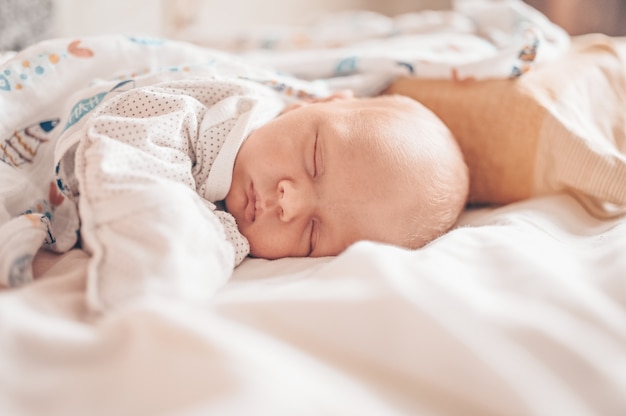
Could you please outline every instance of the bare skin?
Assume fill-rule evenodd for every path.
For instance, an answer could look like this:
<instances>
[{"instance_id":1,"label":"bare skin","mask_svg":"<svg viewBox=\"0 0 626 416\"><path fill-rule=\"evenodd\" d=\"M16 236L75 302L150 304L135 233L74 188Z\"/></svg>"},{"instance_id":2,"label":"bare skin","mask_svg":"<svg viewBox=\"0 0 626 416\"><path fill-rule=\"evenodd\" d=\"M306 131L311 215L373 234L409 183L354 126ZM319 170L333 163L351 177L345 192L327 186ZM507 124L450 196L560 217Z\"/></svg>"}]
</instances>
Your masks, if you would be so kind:
<instances>
[{"instance_id":1,"label":"bare skin","mask_svg":"<svg viewBox=\"0 0 626 416\"><path fill-rule=\"evenodd\" d=\"M421 142L412 140L414 129L420 128L419 117L427 118L431 114L413 114L394 102L377 99L353 99L349 93L339 93L322 102L294 106L269 123L254 131L241 147L235 162L231 188L225 200L226 208L235 218L240 230L250 243L252 256L269 258L337 255L352 243L361 240L370 240L407 246L407 226L413 217L429 218L426 200L431 183L428 172L433 161L423 156L431 144L425 140ZM465 170L458 168L461 193L463 189ZM462 164L462 159L458 158L449 163ZM398 118L397 113L408 113Z\"/></svg>"}]
</instances>

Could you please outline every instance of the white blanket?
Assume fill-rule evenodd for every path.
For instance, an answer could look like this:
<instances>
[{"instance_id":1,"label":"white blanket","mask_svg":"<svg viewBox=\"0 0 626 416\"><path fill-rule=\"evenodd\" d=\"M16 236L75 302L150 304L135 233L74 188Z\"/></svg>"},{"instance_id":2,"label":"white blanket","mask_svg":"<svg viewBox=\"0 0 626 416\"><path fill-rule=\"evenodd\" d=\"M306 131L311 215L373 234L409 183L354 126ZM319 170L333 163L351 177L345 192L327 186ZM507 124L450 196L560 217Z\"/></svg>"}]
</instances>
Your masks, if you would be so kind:
<instances>
[{"instance_id":1,"label":"white blanket","mask_svg":"<svg viewBox=\"0 0 626 416\"><path fill-rule=\"evenodd\" d=\"M207 307L171 299L144 299L102 315L94 315L85 308L84 295L88 257L80 250L49 259L46 277L20 289L0 294L0 413L10 415L282 415L533 415L620 416L626 409L626 255L626 221L601 222L592 218L571 197L553 196L496 209L466 212L459 228L421 250L412 251L371 243L358 243L339 257L318 259L246 260Z\"/></svg>"},{"instance_id":2,"label":"white blanket","mask_svg":"<svg viewBox=\"0 0 626 416\"><path fill-rule=\"evenodd\" d=\"M268 27L252 28L242 33L214 33L208 24L200 19L189 27L185 27L175 34L178 38L209 46L241 52L248 60L276 68L302 79L313 80L325 80L333 89L350 88L360 95L378 94L397 75L409 75L422 78L465 79L483 79L516 77L528 71L535 63L551 60L561 55L569 46L569 38L566 32L521 0L456 0L451 11L422 11L390 17L367 11L355 11L331 14L309 26L299 27Z\"/></svg>"}]
</instances>

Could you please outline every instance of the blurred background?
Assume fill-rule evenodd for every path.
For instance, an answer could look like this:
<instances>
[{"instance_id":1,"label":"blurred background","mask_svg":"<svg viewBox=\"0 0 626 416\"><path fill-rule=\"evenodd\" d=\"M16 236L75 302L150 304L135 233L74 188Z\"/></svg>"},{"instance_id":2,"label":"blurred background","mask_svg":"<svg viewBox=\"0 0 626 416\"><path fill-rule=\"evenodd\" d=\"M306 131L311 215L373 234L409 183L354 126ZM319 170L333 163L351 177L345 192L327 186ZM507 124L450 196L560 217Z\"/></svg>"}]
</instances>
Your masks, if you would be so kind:
<instances>
[{"instance_id":1,"label":"blurred background","mask_svg":"<svg viewBox=\"0 0 626 416\"><path fill-rule=\"evenodd\" d=\"M155 36L170 36L179 32L182 28L199 22L212 32L237 32L254 25L305 25L326 13L349 9L368 9L392 16L404 12L428 9L445 9L451 7L452 0L226 0L0 0L0 50L19 50L39 40L52 37L72 37L110 33L127 33ZM600 32L612 35L626 35L626 0L526 0L530 4L541 11L573 35L592 32Z\"/></svg>"}]
</instances>

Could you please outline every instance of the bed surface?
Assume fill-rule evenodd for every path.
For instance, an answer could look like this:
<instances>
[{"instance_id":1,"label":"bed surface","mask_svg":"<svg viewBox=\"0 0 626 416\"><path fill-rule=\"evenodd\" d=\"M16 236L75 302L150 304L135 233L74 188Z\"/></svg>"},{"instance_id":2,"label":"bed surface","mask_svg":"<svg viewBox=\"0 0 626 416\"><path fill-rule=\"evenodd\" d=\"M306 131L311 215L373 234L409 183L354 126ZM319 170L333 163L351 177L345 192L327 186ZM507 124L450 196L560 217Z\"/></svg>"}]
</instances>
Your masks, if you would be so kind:
<instances>
[{"instance_id":1,"label":"bed surface","mask_svg":"<svg viewBox=\"0 0 626 416\"><path fill-rule=\"evenodd\" d=\"M356 244L339 257L314 259L246 260L210 305L196 305L167 298L145 298L100 316L87 311L84 301L86 254L76 250L59 257L40 258L37 266L52 265L30 286L0 293L0 357L1 413L62 415L251 414L360 414L393 415L420 414L499 415L620 415L626 407L626 288L624 284L626 221L601 222L591 217L571 198L562 194L497 208L467 211L457 229L418 252L366 242Z\"/></svg>"},{"instance_id":2,"label":"bed surface","mask_svg":"<svg viewBox=\"0 0 626 416\"><path fill-rule=\"evenodd\" d=\"M560 192L499 207L467 209L451 232L415 251L369 242L359 242L337 257L274 260L246 259L224 286L203 302L147 291L102 311L95 311L86 296L93 257L77 248L64 254L38 253L34 263L35 281L20 288L0 289L0 415L24 416L123 415L392 415L623 416L626 412L626 217L600 220L569 194ZM503 8L487 14L494 2L472 1L454 3L468 8L460 15L405 16L401 24L439 28L438 36L410 33L411 42L420 41L420 48L411 48L399 38L388 44L372 38L371 28L394 28L371 14L381 26L362 25L348 14L330 24L353 23L363 32L344 31L340 42L363 41L357 49L330 48L318 27L312 31L308 50L287 34L278 51L258 50L265 37L248 38L244 59L300 73L293 88L306 87L313 94L353 86L362 96L378 92L392 78L413 72L412 58L426 74L454 80L516 77L537 63L558 59L570 44L563 32L518 2L498 2ZM138 37L114 36L50 41L28 51L29 67L16 60L0 74L0 107L10 123L0 125L1 139L14 140L23 129L59 116L57 101L68 100L66 95L94 79L135 79L152 70L167 74L211 66L226 55L187 43ZM0 192L10 187L16 172L0 168ZM590 102L564 100L572 111L583 114ZM518 29L529 22L537 23L549 36ZM250 74L248 66L227 59L226 67ZM514 19L496 19L511 5ZM0 228L10 219L7 210L0 211ZM624 163L622 143L611 148ZM119 274L119 282L134 277ZM543 47L532 49L539 38ZM456 29L451 37L445 29Z\"/></svg>"}]
</instances>

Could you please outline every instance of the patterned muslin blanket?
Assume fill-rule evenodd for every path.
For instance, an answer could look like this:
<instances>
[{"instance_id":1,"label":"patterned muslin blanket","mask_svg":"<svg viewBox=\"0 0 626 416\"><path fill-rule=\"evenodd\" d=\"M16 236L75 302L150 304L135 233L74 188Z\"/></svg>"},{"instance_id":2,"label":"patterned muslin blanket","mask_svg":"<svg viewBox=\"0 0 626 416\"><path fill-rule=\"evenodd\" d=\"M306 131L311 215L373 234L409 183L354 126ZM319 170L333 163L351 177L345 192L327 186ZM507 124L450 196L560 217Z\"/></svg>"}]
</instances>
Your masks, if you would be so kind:
<instances>
[{"instance_id":1,"label":"patterned muslin blanket","mask_svg":"<svg viewBox=\"0 0 626 416\"><path fill-rule=\"evenodd\" d=\"M311 96L323 96L336 89L351 88L359 95L375 95L399 75L463 79L505 78L521 76L538 60L555 58L568 47L567 35L534 10L518 2L474 2L460 2L452 12L423 12L389 21L369 12L338 16L310 29L308 39L288 33L279 38L249 37L247 52L226 52L188 42L118 35L73 39L54 39L40 43L11 56L0 65L0 247L0 285L17 286L32 280L32 261L38 250L67 251L99 230L83 230L76 205L63 192L55 167L65 149L58 149L59 138L69 129L78 127L100 103L117 88L128 88L150 77L161 80L172 80L206 76L210 74L253 80L282 93L286 101ZM194 282L213 278L211 274L187 268L183 260L163 279L174 287L184 285L186 294L204 291L201 300L210 296L207 286L215 290L229 277L217 279L220 284L191 287L181 277L191 273L202 274ZM108 280L110 276L90 276L99 273L95 263L106 261L106 249L92 254L89 283ZM99 308L109 303L88 286L93 296L89 301L92 307ZM137 287L137 294L151 292L153 285ZM173 232L171 238L174 242L185 237ZM124 285L124 277L115 276L116 284ZM333 44L329 33L337 34Z\"/></svg>"}]
</instances>

